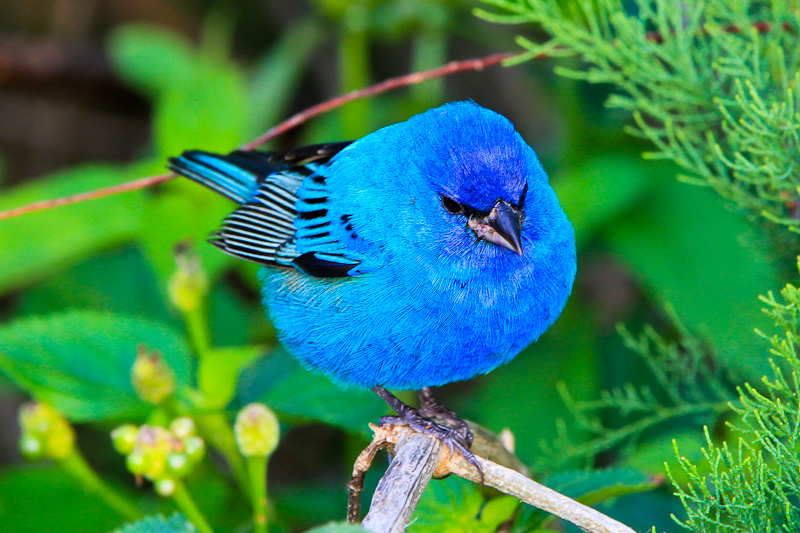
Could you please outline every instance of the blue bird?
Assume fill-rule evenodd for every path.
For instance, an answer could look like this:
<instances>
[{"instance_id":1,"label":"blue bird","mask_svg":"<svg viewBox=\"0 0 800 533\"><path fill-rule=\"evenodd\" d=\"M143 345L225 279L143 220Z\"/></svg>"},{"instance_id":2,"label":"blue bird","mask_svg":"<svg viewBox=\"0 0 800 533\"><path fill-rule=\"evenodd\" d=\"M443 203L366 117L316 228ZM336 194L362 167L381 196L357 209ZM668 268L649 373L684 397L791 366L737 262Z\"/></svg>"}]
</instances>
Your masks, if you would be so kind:
<instances>
[{"instance_id":1,"label":"blue bird","mask_svg":"<svg viewBox=\"0 0 800 533\"><path fill-rule=\"evenodd\" d=\"M422 390L423 410L432 414L437 406L427 387L468 379L504 364L539 337L558 317L570 294L576 270L575 234L537 157L507 119L470 101L440 106L351 142L322 144L278 153L237 151L225 156L190 150L170 160L172 170L193 179L239 204L209 241L232 256L262 264L263 302L284 346L305 365L344 385L372 388L396 410L419 427L419 413L394 398L385 388ZM446 427L441 435L455 438L462 454L472 441L467 429L456 421L461 439Z\"/></svg>"}]
</instances>

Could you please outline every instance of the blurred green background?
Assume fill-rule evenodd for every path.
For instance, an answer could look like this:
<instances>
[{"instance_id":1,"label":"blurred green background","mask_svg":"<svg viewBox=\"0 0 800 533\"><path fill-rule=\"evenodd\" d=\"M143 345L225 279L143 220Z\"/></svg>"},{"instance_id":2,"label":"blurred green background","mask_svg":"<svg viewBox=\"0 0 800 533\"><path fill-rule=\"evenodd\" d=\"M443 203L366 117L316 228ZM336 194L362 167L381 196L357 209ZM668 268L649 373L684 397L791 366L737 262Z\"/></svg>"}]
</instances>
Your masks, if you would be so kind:
<instances>
[{"instance_id":1,"label":"blurred green background","mask_svg":"<svg viewBox=\"0 0 800 533\"><path fill-rule=\"evenodd\" d=\"M355 88L450 61L515 50L514 35L536 30L491 24L472 16L473 1L320 1L242 0L227 2L144 0L28 0L0 3L0 210L162 173L166 158L191 148L225 152L254 137L293 113ZM0 222L0 402L0 529L11 531L107 531L123 521L50 463L26 464L19 456L17 410L30 391L45 396L77 424L78 444L90 464L150 512L172 508L135 483L106 435L120 421L142 422L148 410L131 392L110 394L88 372L114 373L102 365L110 353L135 354L135 336L151 326L175 350L190 351L181 315L170 305L166 288L175 268L173 249L178 242L191 241L211 282L207 313L214 346L265 345L264 356L242 373L229 412L258 399L278 412L284 436L270 464L270 496L278 529L292 532L344 517L345 487L354 457L366 443L367 423L388 412L376 397L339 389L299 368L276 344L274 333L259 307L254 267L221 254L204 240L232 207L229 202L187 181L177 180L160 186ZM448 101L471 99L508 117L538 153L576 230L579 250L578 276L570 303L557 323L538 343L492 374L443 388L440 399L463 415L497 432L510 428L520 457L542 474L580 465L543 450L542 444L557 436L559 418L571 423L555 385L564 382L576 399L594 399L602 389L653 380L642 361L624 347L615 327L620 321L636 332L647 322L671 332L665 308L714 345L719 359L739 375L758 380L766 368L763 345L752 329L765 324L756 296L779 286L786 270L770 261L761 234L706 189L679 183L671 163L642 160L646 145L622 131L630 117L602 106L610 90L554 76L555 59L459 74L357 102L313 120L270 144L274 148L351 139ZM672 456L672 437L695 449L702 439L695 420L652 434L635 449L603 455L590 466L630 466L646 474L659 474ZM188 482L198 502L220 531L246 531L247 504L209 467ZM619 499L605 511L636 529L676 530L668 515L681 509L668 486ZM133 322L130 338L119 335L119 315ZM66 392L51 376L70 375L74 388Z\"/></svg>"}]
</instances>

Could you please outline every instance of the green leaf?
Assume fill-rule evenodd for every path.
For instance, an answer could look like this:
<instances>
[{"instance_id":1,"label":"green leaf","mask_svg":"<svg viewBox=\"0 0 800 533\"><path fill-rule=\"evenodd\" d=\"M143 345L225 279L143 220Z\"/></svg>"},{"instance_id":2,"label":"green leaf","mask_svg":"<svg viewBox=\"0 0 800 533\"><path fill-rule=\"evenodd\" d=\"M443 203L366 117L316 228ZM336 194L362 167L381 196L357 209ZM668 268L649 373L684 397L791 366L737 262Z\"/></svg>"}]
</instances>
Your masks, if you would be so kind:
<instances>
[{"instance_id":1,"label":"green leaf","mask_svg":"<svg viewBox=\"0 0 800 533\"><path fill-rule=\"evenodd\" d=\"M163 28L147 24L135 23L116 28L108 40L108 51L118 76L130 85L152 96L156 96L177 81L189 78L192 59L192 51L188 42L176 33Z\"/></svg>"},{"instance_id":2,"label":"green leaf","mask_svg":"<svg viewBox=\"0 0 800 533\"><path fill-rule=\"evenodd\" d=\"M324 31L316 20L306 19L289 27L277 45L261 59L251 79L249 90L249 120L248 133L254 136L275 125L284 115L293 100L293 93L301 79L301 75L310 57L320 42Z\"/></svg>"},{"instance_id":3,"label":"green leaf","mask_svg":"<svg viewBox=\"0 0 800 533\"><path fill-rule=\"evenodd\" d=\"M363 533L364 530L359 526L345 522L333 522L308 530L307 533Z\"/></svg>"},{"instance_id":4,"label":"green leaf","mask_svg":"<svg viewBox=\"0 0 800 533\"><path fill-rule=\"evenodd\" d=\"M365 434L369 432L368 423L377 421L387 410L386 405L375 395L368 391L345 389L335 384L326 377L306 370L284 350L277 349L255 365L244 370L237 389L236 405L243 406L252 402L263 402L277 412L285 415L324 422L354 432Z\"/></svg>"},{"instance_id":5,"label":"green leaf","mask_svg":"<svg viewBox=\"0 0 800 533\"><path fill-rule=\"evenodd\" d=\"M485 503L476 485L461 478L451 477L444 480L437 480L430 483L421 498L408 529L411 533L458 533L466 531L474 533L493 533L501 523L509 519L519 504L518 500L509 496L502 496Z\"/></svg>"},{"instance_id":6,"label":"green leaf","mask_svg":"<svg viewBox=\"0 0 800 533\"><path fill-rule=\"evenodd\" d=\"M653 165L653 185L648 195L639 202L636 209L624 221L609 228L607 235L609 242L628 264L646 289L663 305L672 305L680 319L692 330L711 341L719 358L729 367L758 381L769 369L762 340L754 332L754 328L768 329L769 321L761 311L757 298L766 288L777 287L780 279L778 270L765 259L770 255L744 219L723 207L711 191L676 182L673 177L674 168Z\"/></svg>"},{"instance_id":7,"label":"green leaf","mask_svg":"<svg viewBox=\"0 0 800 533\"><path fill-rule=\"evenodd\" d=\"M138 318L119 316L88 311L74 311L40 318L26 318L0 328L0 368L38 399L49 402L72 421L93 421L124 418L135 419L143 417L152 407L138 398L133 389L130 376L137 345L142 344L161 352L174 373L178 387L188 385L190 369L189 349L183 337L176 331L156 322Z\"/></svg>"},{"instance_id":8,"label":"green leaf","mask_svg":"<svg viewBox=\"0 0 800 533\"><path fill-rule=\"evenodd\" d=\"M0 222L0 240L2 247L0 258L0 293L44 278L56 271L72 264L95 251L121 242L134 236L139 229L142 195L135 192L108 197L90 202L61 207ZM78 167L40 179L35 182L6 190L0 196L0 210L16 208L38 201L66 196L122 183L130 177L125 169L109 165L92 165Z\"/></svg>"},{"instance_id":9,"label":"green leaf","mask_svg":"<svg viewBox=\"0 0 800 533\"><path fill-rule=\"evenodd\" d=\"M72 308L85 309L145 317L165 321L174 321L176 317L168 308L164 297L156 284L154 274L139 250L133 246L99 254L44 281L35 285L23 294L19 303L20 314L24 316L43 315Z\"/></svg>"},{"instance_id":10,"label":"green leaf","mask_svg":"<svg viewBox=\"0 0 800 533\"><path fill-rule=\"evenodd\" d=\"M168 280L176 269L174 250L175 245L184 241L193 243L202 265L210 278L214 279L226 268L233 263L233 258L206 242L208 234L218 228L222 219L233 210L234 206L229 200L184 178L179 179L166 185L160 195L148 202L142 218L141 243L148 261L162 282L161 286L165 288Z\"/></svg>"},{"instance_id":11,"label":"green leaf","mask_svg":"<svg viewBox=\"0 0 800 533\"><path fill-rule=\"evenodd\" d=\"M203 395L206 407L213 408L224 408L233 397L236 391L237 380L242 370L253 362L264 353L264 348L259 346L244 346L242 347L235 347L215 348L208 351L201 360L198 370L198 385Z\"/></svg>"},{"instance_id":12,"label":"green leaf","mask_svg":"<svg viewBox=\"0 0 800 533\"><path fill-rule=\"evenodd\" d=\"M148 517L134 523L128 524L115 530L114 533L197 533L196 528L189 522L187 518L176 511L171 517L155 516Z\"/></svg>"},{"instance_id":13,"label":"green leaf","mask_svg":"<svg viewBox=\"0 0 800 533\"><path fill-rule=\"evenodd\" d=\"M0 476L0 530L17 533L38 533L57 530L66 532L79 531L108 531L120 525L123 520L98 497L87 493L75 479L56 467L38 468L26 466L12 468L5 471Z\"/></svg>"},{"instance_id":14,"label":"green leaf","mask_svg":"<svg viewBox=\"0 0 800 533\"><path fill-rule=\"evenodd\" d=\"M110 55L117 70L123 78L155 99L155 134L158 153L162 159L176 155L188 148L199 148L215 151L231 150L242 141L248 113L247 92L243 75L231 58L220 58L210 50L194 50L182 37L163 29L141 24L132 24L116 30L109 40Z\"/></svg>"},{"instance_id":15,"label":"green leaf","mask_svg":"<svg viewBox=\"0 0 800 533\"><path fill-rule=\"evenodd\" d=\"M520 505L520 501L512 496L499 496L485 503L480 515L480 522L486 526L491 531L496 531L500 525L508 520Z\"/></svg>"},{"instance_id":16,"label":"green leaf","mask_svg":"<svg viewBox=\"0 0 800 533\"><path fill-rule=\"evenodd\" d=\"M658 482L649 476L631 468L612 468L603 470L582 470L563 472L549 477L545 484L551 488L565 495L588 505L592 505L626 495L651 490L658 486Z\"/></svg>"},{"instance_id":17,"label":"green leaf","mask_svg":"<svg viewBox=\"0 0 800 533\"><path fill-rule=\"evenodd\" d=\"M683 457L695 464L703 464L703 457L702 448L706 443L702 432L699 428L695 428L681 430L673 429L669 434L659 438L648 439L638 443L631 453L622 459L624 464L639 471L661 473L665 471L665 463L669 464L673 479L679 483L684 483L688 481L688 477L680 466L675 454L675 445L677 445ZM700 471L704 472L704 467L701 466Z\"/></svg>"}]
</instances>

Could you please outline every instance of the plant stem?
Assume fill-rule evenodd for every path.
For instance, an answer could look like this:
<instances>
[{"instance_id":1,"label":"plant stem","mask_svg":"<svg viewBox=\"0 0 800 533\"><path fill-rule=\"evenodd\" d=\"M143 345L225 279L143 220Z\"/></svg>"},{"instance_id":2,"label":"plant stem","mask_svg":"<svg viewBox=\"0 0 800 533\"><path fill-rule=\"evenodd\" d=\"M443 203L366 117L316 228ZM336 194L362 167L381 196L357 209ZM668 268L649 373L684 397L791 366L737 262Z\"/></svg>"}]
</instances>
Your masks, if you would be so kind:
<instances>
[{"instance_id":1,"label":"plant stem","mask_svg":"<svg viewBox=\"0 0 800 533\"><path fill-rule=\"evenodd\" d=\"M250 493L249 478L247 468L243 459L239 453L233 431L223 411L216 411L205 414L198 414L195 419L201 436L224 456L226 460L231 467L238 484L245 493Z\"/></svg>"},{"instance_id":2,"label":"plant stem","mask_svg":"<svg viewBox=\"0 0 800 533\"><path fill-rule=\"evenodd\" d=\"M76 451L66 458L58 462L63 469L75 479L79 481L86 491L98 497L127 520L133 521L142 518L142 514L137 507L124 496L109 485L93 471L81 454Z\"/></svg>"},{"instance_id":3,"label":"plant stem","mask_svg":"<svg viewBox=\"0 0 800 533\"><path fill-rule=\"evenodd\" d=\"M213 533L213 530L208 523L202 513L197 506L181 480L175 479L175 490L172 497L179 509L197 529L199 533Z\"/></svg>"},{"instance_id":4,"label":"plant stem","mask_svg":"<svg viewBox=\"0 0 800 533\"><path fill-rule=\"evenodd\" d=\"M208 352L211 345L207 319L203 303L196 308L190 311L183 313L184 322L186 326L189 338L202 363L202 359Z\"/></svg>"},{"instance_id":5,"label":"plant stem","mask_svg":"<svg viewBox=\"0 0 800 533\"><path fill-rule=\"evenodd\" d=\"M251 456L247 458L248 468L250 478L251 496L254 515L254 524L256 533L266 533L268 529L267 500L267 472L268 456Z\"/></svg>"}]
</instances>

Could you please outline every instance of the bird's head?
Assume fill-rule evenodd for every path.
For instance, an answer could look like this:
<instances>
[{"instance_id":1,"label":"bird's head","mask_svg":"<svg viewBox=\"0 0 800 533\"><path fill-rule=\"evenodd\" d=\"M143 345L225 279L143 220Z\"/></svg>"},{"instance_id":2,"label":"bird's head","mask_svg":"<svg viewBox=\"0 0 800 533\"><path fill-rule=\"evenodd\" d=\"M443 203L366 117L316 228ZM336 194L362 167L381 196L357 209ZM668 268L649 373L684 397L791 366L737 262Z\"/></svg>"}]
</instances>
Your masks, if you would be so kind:
<instances>
[{"instance_id":1,"label":"bird's head","mask_svg":"<svg viewBox=\"0 0 800 533\"><path fill-rule=\"evenodd\" d=\"M550 253L552 246L572 239L573 231L534 151L522 138L507 119L496 113L468 101L435 109L412 119L421 122L413 130L427 132L416 139L411 159L417 166L418 179L413 179L408 187L427 191L416 212L418 217L425 218L433 231L426 237L434 242L434 248L439 256L452 258L466 268L473 268L525 266ZM421 164L423 154L436 154L427 158L427 163Z\"/></svg>"},{"instance_id":2,"label":"bird's head","mask_svg":"<svg viewBox=\"0 0 800 533\"><path fill-rule=\"evenodd\" d=\"M471 102L459 102L436 108L374 133L357 142L361 150L380 153L379 157L361 159L355 147L337 163L341 174L353 180L340 200L349 203L347 214L354 213L354 227L363 227L362 235L374 235L384 251L399 253L431 268L442 267L472 277L484 269L510 271L545 262L555 247L570 249L574 264L574 242L573 231L535 154L505 117Z\"/></svg>"}]
</instances>

